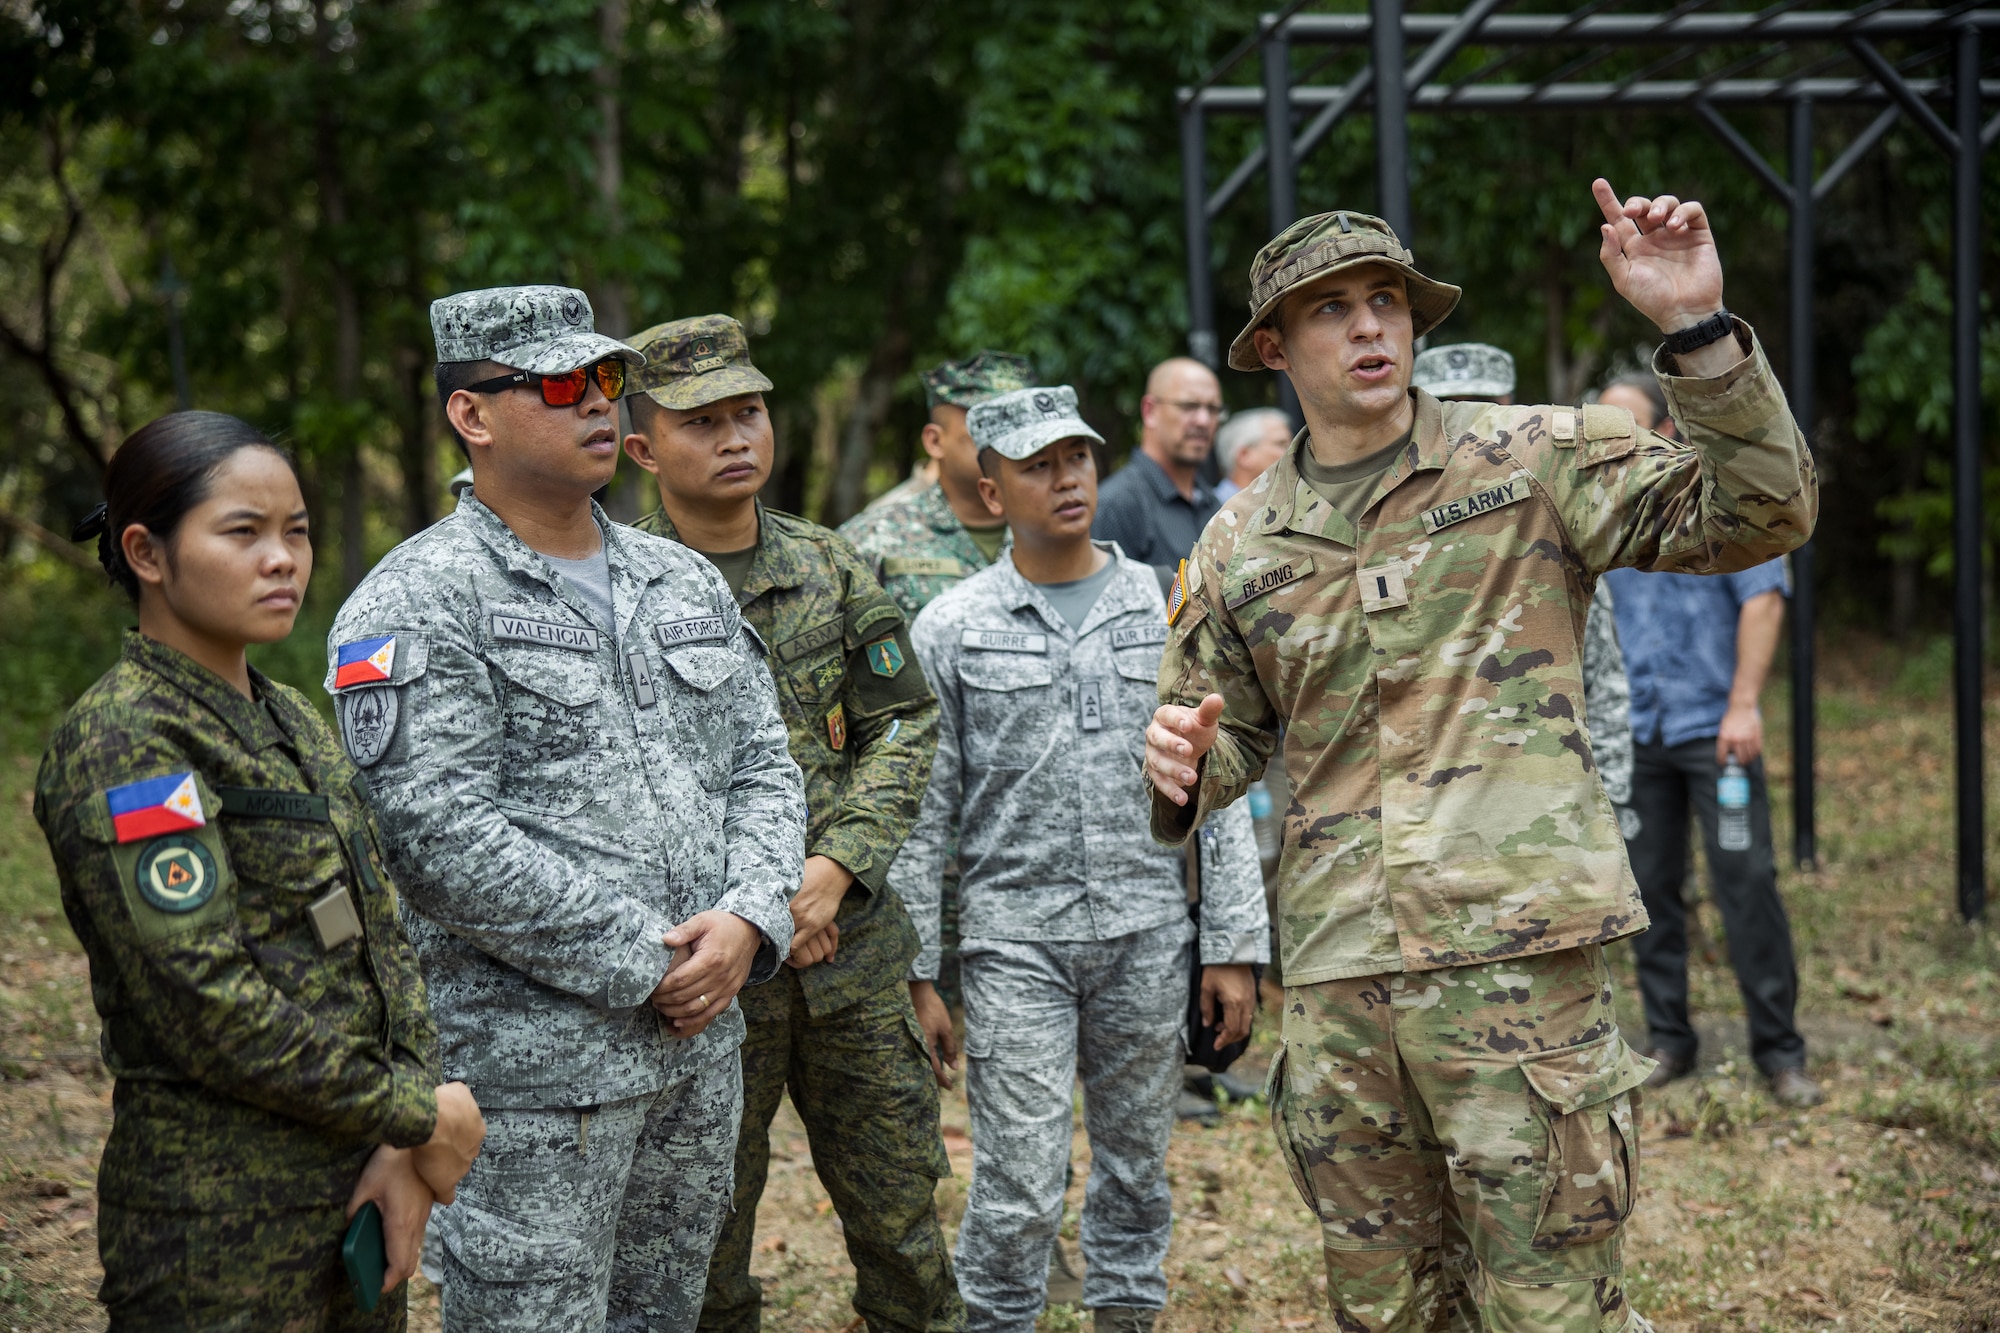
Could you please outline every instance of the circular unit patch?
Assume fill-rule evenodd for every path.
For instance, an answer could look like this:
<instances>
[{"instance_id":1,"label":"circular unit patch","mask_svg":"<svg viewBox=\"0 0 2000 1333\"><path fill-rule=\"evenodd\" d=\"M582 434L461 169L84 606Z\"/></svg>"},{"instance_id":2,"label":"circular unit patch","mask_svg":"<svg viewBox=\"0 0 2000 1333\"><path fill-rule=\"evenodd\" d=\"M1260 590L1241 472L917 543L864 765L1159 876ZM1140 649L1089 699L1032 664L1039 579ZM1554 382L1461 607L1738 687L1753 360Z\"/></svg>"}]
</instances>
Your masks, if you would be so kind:
<instances>
[{"instance_id":1,"label":"circular unit patch","mask_svg":"<svg viewBox=\"0 0 2000 1333\"><path fill-rule=\"evenodd\" d=\"M177 834L156 838L141 850L135 870L138 891L147 903L163 912L174 914L192 912L207 903L213 895L219 878L217 866L209 849L191 837Z\"/></svg>"}]
</instances>

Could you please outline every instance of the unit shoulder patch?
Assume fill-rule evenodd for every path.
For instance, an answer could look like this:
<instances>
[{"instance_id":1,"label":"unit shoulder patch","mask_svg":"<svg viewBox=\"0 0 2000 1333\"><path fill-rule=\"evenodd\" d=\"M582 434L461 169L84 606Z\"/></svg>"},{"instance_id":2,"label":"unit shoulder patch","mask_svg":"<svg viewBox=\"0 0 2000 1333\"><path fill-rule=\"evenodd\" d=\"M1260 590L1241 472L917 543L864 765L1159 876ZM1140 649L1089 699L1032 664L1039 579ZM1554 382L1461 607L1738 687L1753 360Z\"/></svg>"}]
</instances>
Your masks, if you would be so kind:
<instances>
[{"instance_id":1,"label":"unit shoulder patch","mask_svg":"<svg viewBox=\"0 0 2000 1333\"><path fill-rule=\"evenodd\" d=\"M337 706L343 739L350 759L359 768L371 767L382 759L394 738L400 711L398 691L384 687L343 693L337 696Z\"/></svg>"},{"instance_id":2,"label":"unit shoulder patch","mask_svg":"<svg viewBox=\"0 0 2000 1333\"><path fill-rule=\"evenodd\" d=\"M161 912L177 915L195 912L213 897L221 877L214 857L204 843L186 834L170 834L153 840L141 848L135 862L134 885L144 902Z\"/></svg>"},{"instance_id":3,"label":"unit shoulder patch","mask_svg":"<svg viewBox=\"0 0 2000 1333\"><path fill-rule=\"evenodd\" d=\"M892 635L868 644L864 648L869 666L874 674L886 678L893 678L902 670L905 663L903 653Z\"/></svg>"}]
</instances>

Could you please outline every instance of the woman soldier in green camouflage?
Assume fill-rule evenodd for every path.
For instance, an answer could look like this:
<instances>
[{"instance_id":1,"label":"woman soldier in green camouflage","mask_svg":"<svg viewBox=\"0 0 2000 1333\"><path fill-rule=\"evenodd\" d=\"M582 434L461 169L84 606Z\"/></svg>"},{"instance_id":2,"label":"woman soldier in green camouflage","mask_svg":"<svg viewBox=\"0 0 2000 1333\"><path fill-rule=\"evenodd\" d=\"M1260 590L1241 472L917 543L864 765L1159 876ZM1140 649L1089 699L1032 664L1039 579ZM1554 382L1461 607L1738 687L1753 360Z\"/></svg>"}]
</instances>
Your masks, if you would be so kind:
<instances>
[{"instance_id":1,"label":"woman soldier in green camouflage","mask_svg":"<svg viewBox=\"0 0 2000 1333\"><path fill-rule=\"evenodd\" d=\"M433 1199L449 1203L485 1129L464 1084L439 1085L436 1043L416 959L403 934L352 765L305 697L249 668L244 649L289 635L312 567L306 512L291 461L246 423L221 413L179 412L142 427L113 455L105 504L75 534L97 537L100 562L139 607L118 663L81 698L55 735L38 773L34 810L56 861L66 913L89 958L104 1057L115 1078L115 1120L99 1174L99 1244L106 1277L99 1294L115 1329L401 1330L405 1292ZM348 1218L369 1200L382 1210L387 1255L384 1294L369 1313L349 1290L340 1249Z\"/></svg>"}]
</instances>

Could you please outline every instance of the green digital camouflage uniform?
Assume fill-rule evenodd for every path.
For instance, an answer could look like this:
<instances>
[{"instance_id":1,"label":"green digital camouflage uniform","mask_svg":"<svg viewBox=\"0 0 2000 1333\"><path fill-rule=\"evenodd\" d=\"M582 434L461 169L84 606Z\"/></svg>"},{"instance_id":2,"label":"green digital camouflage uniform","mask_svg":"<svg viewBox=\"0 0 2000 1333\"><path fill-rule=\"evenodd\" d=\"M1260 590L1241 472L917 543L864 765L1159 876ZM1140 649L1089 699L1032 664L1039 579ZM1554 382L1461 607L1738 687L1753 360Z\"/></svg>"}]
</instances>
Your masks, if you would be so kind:
<instances>
[{"instance_id":1,"label":"green digital camouflage uniform","mask_svg":"<svg viewBox=\"0 0 2000 1333\"><path fill-rule=\"evenodd\" d=\"M873 505L845 522L838 531L865 557L877 582L883 586L911 620L934 598L991 563L968 533L937 483L915 493ZM1022 356L988 350L964 360L944 362L923 373L928 409L944 404L967 410L993 396L1027 387L1035 382L1032 364ZM942 960L935 984L940 996L952 1007L960 1006L958 950L958 874L954 850L941 881Z\"/></svg>"},{"instance_id":2,"label":"green digital camouflage uniform","mask_svg":"<svg viewBox=\"0 0 2000 1333\"><path fill-rule=\"evenodd\" d=\"M401 1288L365 1315L349 1294L340 1255L346 1201L377 1144L421 1145L434 1131L439 1055L417 960L403 933L358 776L321 718L298 693L251 671L255 702L175 650L131 632L118 664L83 695L54 736L38 772L34 811L52 850L67 916L88 956L104 1058L114 1078L114 1124L98 1175L102 1300L115 1328L402 1329L405 1292ZM121 789L154 780L179 790L150 828L113 822Z\"/></svg>"},{"instance_id":3,"label":"green digital camouflage uniform","mask_svg":"<svg viewBox=\"0 0 2000 1333\"><path fill-rule=\"evenodd\" d=\"M1441 403L1417 391L1411 442L1380 480L1358 529L1300 477L1307 436L1209 523L1184 574L1159 680L1161 701L1191 706L1214 691L1227 705L1194 800L1182 808L1154 796L1155 834L1175 842L1245 790L1280 740L1293 798L1285 817L1277 903L1287 1002L1283 1056L1271 1069L1273 1119L1305 1200L1322 1222L1331 1300L1345 1330L1417 1330L1442 1314L1448 1265L1470 1284L1486 1328L1590 1330L1644 1326L1621 1293L1621 1224L1634 1196L1636 1088L1649 1067L1617 1033L1598 946L1646 926L1612 807L1597 776L1581 701L1584 619L1597 576L1615 565L1711 574L1746 567L1793 549L1810 535L1818 498L1812 464L1760 346L1739 322L1740 362L1715 379L1680 378L1663 352L1654 362L1687 442L1644 432L1620 409ZM1384 223L1332 213L1297 224L1266 247L1253 271L1253 328L1285 289L1337 267L1381 258L1409 274L1417 335L1447 314L1457 291L1420 277ZM1231 364L1255 366L1246 328Z\"/></svg>"},{"instance_id":4,"label":"green digital camouflage uniform","mask_svg":"<svg viewBox=\"0 0 2000 1333\"><path fill-rule=\"evenodd\" d=\"M793 756L804 773L808 814L805 854L831 857L856 876L834 919L839 931L835 958L779 975L738 995L749 1027L742 1050L744 1113L736 1148L733 1208L711 1259L700 1329L753 1331L760 1326L762 1287L750 1272L756 1210L768 1177L770 1125L787 1085L808 1133L815 1166L837 1209L858 1278L854 1305L872 1330L958 1330L965 1319L934 1203L935 1180L952 1173L939 1128L938 1091L905 980L919 946L903 902L883 883L925 791L936 742L937 703L910 646L906 620L847 542L828 529L759 505L759 545L737 600L766 645ZM641 385L667 406L687 408L739 392L753 370L740 328L710 317L662 326L635 338L650 360ZM697 374L685 349L705 338L722 366ZM663 510L636 524L643 531L679 541Z\"/></svg>"}]
</instances>

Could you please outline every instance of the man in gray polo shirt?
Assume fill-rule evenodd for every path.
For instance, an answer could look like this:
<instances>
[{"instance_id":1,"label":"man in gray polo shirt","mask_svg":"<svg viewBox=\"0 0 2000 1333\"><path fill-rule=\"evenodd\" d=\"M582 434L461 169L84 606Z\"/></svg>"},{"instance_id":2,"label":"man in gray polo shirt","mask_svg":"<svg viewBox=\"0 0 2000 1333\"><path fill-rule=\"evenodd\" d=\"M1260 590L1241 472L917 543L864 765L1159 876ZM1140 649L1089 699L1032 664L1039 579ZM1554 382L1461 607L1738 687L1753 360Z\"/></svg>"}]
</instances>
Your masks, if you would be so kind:
<instances>
[{"instance_id":1,"label":"man in gray polo shirt","mask_svg":"<svg viewBox=\"0 0 2000 1333\"><path fill-rule=\"evenodd\" d=\"M1152 569L1089 537L1096 496L1091 428L1078 417L1072 389L1021 389L974 406L969 417L986 505L1012 528L1012 551L933 600L917 617L911 639L942 705L938 749L917 827L887 881L905 900L922 942L913 977L935 978L939 952L939 878L954 831L959 841L965 1052L974 1144L973 1178L955 1258L971 1331L1029 1333L1042 1306L1049 1255L1061 1217L1074 1081L1081 1073L1092 1159L1080 1237L1088 1271L1083 1294L1100 1333L1149 1331L1163 1302L1172 1204L1163 1166L1181 1078L1191 945L1198 933L1205 1003L1223 1044L1247 1034L1255 1001L1250 964L1268 961L1268 919L1246 807L1219 816L1221 856L1205 856L1199 927L1189 920L1182 854L1153 842L1140 763L1166 629L1165 602Z\"/></svg>"}]
</instances>

